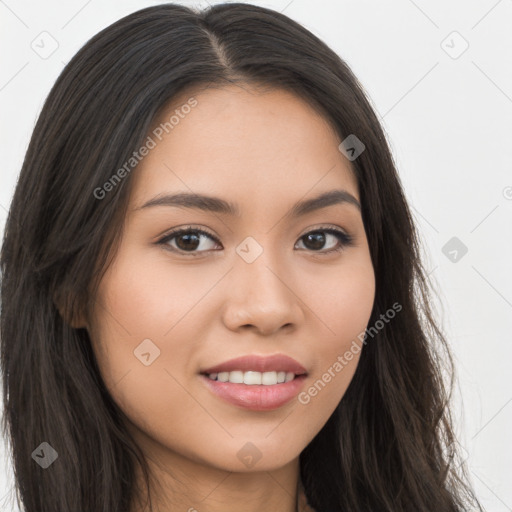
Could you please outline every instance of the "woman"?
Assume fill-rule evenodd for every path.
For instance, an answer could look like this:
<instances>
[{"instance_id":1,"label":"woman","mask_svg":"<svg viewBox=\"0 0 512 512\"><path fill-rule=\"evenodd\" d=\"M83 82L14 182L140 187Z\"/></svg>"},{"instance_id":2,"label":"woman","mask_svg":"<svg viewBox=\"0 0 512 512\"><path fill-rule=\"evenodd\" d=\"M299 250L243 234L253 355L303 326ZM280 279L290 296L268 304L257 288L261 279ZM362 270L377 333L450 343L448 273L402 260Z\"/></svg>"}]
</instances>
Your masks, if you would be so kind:
<instances>
[{"instance_id":1,"label":"woman","mask_svg":"<svg viewBox=\"0 0 512 512\"><path fill-rule=\"evenodd\" d=\"M200 13L178 5L161 5L140 10L111 25L90 40L67 65L49 95L32 136L9 213L2 250L2 363L4 390L4 433L11 442L17 489L26 511L130 511L162 510L215 511L459 511L477 503L461 465L456 471L456 452L442 371L452 365L445 341L430 312L428 286L419 257L417 236L383 131L360 84L345 63L314 35L282 14L247 4L220 4Z\"/></svg>"}]
</instances>

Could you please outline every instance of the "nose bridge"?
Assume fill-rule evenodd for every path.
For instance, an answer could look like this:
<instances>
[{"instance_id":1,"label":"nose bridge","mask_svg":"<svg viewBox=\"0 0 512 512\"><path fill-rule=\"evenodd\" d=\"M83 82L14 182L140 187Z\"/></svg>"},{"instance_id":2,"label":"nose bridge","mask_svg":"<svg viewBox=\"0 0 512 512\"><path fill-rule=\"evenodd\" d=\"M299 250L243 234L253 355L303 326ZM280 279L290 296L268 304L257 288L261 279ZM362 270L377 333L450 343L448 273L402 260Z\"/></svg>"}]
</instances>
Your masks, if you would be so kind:
<instances>
[{"instance_id":1,"label":"nose bridge","mask_svg":"<svg viewBox=\"0 0 512 512\"><path fill-rule=\"evenodd\" d=\"M279 259L279 250L270 248L268 244L271 237L266 237L265 242L265 249L254 237L249 236L237 246L236 250L237 256L234 270L238 278L243 282L244 290L246 294L255 296L261 294L268 295L267 300L272 300L270 296L276 294L284 299L287 294L283 289L284 285L282 280L285 276L280 276L283 266Z\"/></svg>"},{"instance_id":2,"label":"nose bridge","mask_svg":"<svg viewBox=\"0 0 512 512\"><path fill-rule=\"evenodd\" d=\"M290 273L285 271L285 263L279 260L279 249L266 248L253 237L248 237L236 247L236 254L233 271L231 273L231 284L233 288L229 295L225 321L232 327L250 324L262 330L271 332L283 325L298 322L300 310L299 300L292 291L293 286L289 283ZM267 242L272 237L266 237Z\"/></svg>"}]
</instances>

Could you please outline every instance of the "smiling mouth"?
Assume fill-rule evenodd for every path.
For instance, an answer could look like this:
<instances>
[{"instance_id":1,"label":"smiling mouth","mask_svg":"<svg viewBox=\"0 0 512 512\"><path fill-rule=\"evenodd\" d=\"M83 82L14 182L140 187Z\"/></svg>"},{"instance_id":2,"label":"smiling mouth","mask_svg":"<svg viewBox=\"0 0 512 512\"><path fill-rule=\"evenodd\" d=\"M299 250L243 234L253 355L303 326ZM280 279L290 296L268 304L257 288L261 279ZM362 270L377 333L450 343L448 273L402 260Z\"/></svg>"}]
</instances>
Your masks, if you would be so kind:
<instances>
[{"instance_id":1,"label":"smiling mouth","mask_svg":"<svg viewBox=\"0 0 512 512\"><path fill-rule=\"evenodd\" d=\"M210 380L227 383L228 382L233 384L260 385L269 386L287 383L293 380L298 376L294 372L276 371L263 372L253 371L246 371L236 370L236 371L213 373L204 373Z\"/></svg>"},{"instance_id":2,"label":"smiling mouth","mask_svg":"<svg viewBox=\"0 0 512 512\"><path fill-rule=\"evenodd\" d=\"M200 374L203 382L212 393L227 402L238 407L254 411L269 411L278 409L293 400L301 390L307 377L307 373L298 373L279 371L269 371L265 372L236 370L234 371L213 373L204 372Z\"/></svg>"}]
</instances>

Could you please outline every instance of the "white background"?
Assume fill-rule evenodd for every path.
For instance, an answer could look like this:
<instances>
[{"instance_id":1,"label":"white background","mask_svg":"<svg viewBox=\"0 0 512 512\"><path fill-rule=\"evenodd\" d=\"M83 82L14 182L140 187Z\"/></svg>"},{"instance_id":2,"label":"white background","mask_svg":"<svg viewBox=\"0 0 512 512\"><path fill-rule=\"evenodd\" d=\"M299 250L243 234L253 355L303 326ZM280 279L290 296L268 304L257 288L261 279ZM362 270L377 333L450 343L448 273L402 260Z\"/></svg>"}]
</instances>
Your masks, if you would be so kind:
<instances>
[{"instance_id":1,"label":"white background","mask_svg":"<svg viewBox=\"0 0 512 512\"><path fill-rule=\"evenodd\" d=\"M440 294L442 309L438 310L455 356L458 373L454 407L457 428L477 494L489 512L512 511L512 443L510 437L512 422L512 336L512 0L456 1L397 0L392 2L331 0L276 0L254 3L284 12L324 40L349 64L366 89L380 115L423 240L427 266ZM135 0L89 0L47 1L0 0L0 101L1 111L0 230L3 225L28 142L42 103L64 65L89 38L108 25L135 10L162 2ZM0 511L13 511L9 490L13 480L9 461L3 450L0 471ZM469 250L454 263L441 250L453 236L457 237ZM44 59L31 46L51 48L51 37L59 44L55 52ZM207 2L180 2L186 5L206 6Z\"/></svg>"}]
</instances>

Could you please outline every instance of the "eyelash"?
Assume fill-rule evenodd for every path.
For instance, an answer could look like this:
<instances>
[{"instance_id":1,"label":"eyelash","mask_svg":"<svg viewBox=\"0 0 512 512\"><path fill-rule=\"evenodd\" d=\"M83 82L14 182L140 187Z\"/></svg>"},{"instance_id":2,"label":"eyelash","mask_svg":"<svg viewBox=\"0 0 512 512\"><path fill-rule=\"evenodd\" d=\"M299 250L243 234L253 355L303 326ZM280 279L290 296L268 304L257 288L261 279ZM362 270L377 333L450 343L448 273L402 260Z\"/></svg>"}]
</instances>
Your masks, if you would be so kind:
<instances>
[{"instance_id":1,"label":"eyelash","mask_svg":"<svg viewBox=\"0 0 512 512\"><path fill-rule=\"evenodd\" d=\"M300 240L313 233L327 233L335 236L340 242L339 247L325 251L310 251L321 256L334 253L340 252L346 248L354 244L353 237L341 230L330 226L323 226L306 233L299 238ZM200 228L195 228L192 226L187 226L189 227L177 229L168 233L155 243L159 245L167 246L169 241L181 235L194 233L204 235L210 238L219 245L220 241L212 234ZM183 254L190 255L194 257L208 251L186 251L168 246L166 249Z\"/></svg>"}]
</instances>

